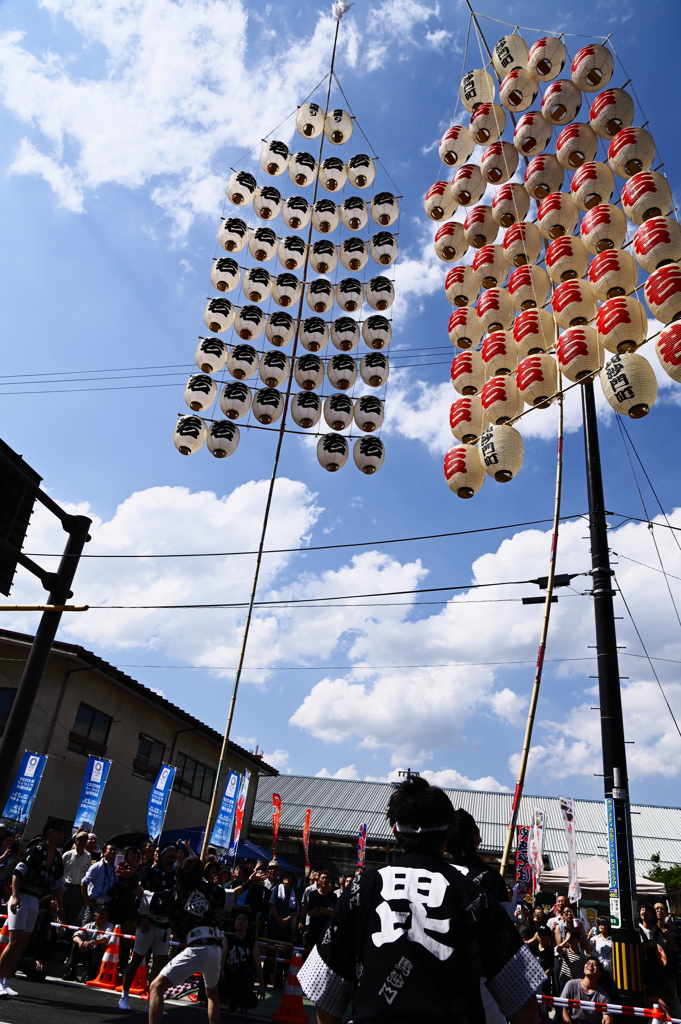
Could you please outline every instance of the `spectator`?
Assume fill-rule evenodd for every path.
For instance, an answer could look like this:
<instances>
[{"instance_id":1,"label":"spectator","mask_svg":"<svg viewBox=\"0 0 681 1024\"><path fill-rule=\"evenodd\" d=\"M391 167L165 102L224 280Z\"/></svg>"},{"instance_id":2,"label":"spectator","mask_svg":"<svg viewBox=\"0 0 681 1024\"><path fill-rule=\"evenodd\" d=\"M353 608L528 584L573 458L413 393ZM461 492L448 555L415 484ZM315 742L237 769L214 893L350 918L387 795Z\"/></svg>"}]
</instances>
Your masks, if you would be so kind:
<instances>
[{"instance_id":1,"label":"spectator","mask_svg":"<svg viewBox=\"0 0 681 1024\"><path fill-rule=\"evenodd\" d=\"M94 907L96 903L109 903L111 898L111 891L116 880L115 862L118 849L112 844L108 844L103 851L101 860L93 863L86 873L81 884L81 892L86 909L83 919L84 924L90 923L94 916Z\"/></svg>"},{"instance_id":2,"label":"spectator","mask_svg":"<svg viewBox=\"0 0 681 1024\"><path fill-rule=\"evenodd\" d=\"M559 948L561 943L565 940L569 930L577 931L579 937L580 945L585 952L590 951L588 946L584 929L581 921L575 920L573 912L569 906L565 906L554 928L554 937Z\"/></svg>"},{"instance_id":3,"label":"spectator","mask_svg":"<svg viewBox=\"0 0 681 1024\"><path fill-rule=\"evenodd\" d=\"M666 956L664 936L657 922L657 917L652 904L646 902L639 905L639 920L638 927L642 944L642 965L645 995L648 1002L664 1002L667 978L666 971Z\"/></svg>"},{"instance_id":4,"label":"spectator","mask_svg":"<svg viewBox=\"0 0 681 1024\"><path fill-rule=\"evenodd\" d=\"M563 998L592 1002L608 1003L608 995L600 983L601 967L597 958L591 956L585 960L581 978L568 980L563 989L562 994ZM596 1009L592 1010L580 1006L576 1008L566 1006L562 1010L562 1019L565 1024L571 1024L571 1021L584 1021L590 1024L611 1024L611 1016Z\"/></svg>"},{"instance_id":5,"label":"spectator","mask_svg":"<svg viewBox=\"0 0 681 1024\"><path fill-rule=\"evenodd\" d=\"M86 845L86 850L90 853L93 863L101 859L101 851L99 850L97 836L92 832L88 834L88 839Z\"/></svg>"},{"instance_id":6,"label":"spectator","mask_svg":"<svg viewBox=\"0 0 681 1024\"><path fill-rule=\"evenodd\" d=\"M562 920L562 913L565 908L568 907L568 902L566 896L558 896L550 917L546 924L551 930L554 930L556 925Z\"/></svg>"},{"instance_id":7,"label":"spectator","mask_svg":"<svg viewBox=\"0 0 681 1024\"><path fill-rule=\"evenodd\" d=\"M500 902L506 902L506 886L497 868L481 859L477 851L481 843L481 835L474 817L462 808L454 810L454 821L447 848L454 864L466 869L469 879L475 884L479 886Z\"/></svg>"},{"instance_id":8,"label":"spectator","mask_svg":"<svg viewBox=\"0 0 681 1024\"><path fill-rule=\"evenodd\" d=\"M111 890L109 905L109 919L120 926L123 935L134 935L138 912L138 893L141 876L141 853L137 847L128 847L125 852L125 858L117 867L115 873L115 882ZM132 943L130 939L121 939L119 955L121 971L126 968L130 955Z\"/></svg>"},{"instance_id":9,"label":"spectator","mask_svg":"<svg viewBox=\"0 0 681 1024\"><path fill-rule=\"evenodd\" d=\"M603 972L610 976L612 969L612 940L609 917L601 917L596 919L597 932L591 940L592 951L596 956L601 966Z\"/></svg>"},{"instance_id":10,"label":"spectator","mask_svg":"<svg viewBox=\"0 0 681 1024\"><path fill-rule=\"evenodd\" d=\"M63 859L65 883L64 890L64 902L65 924L75 924L80 922L84 906L81 885L84 877L92 863L92 857L86 848L89 833L80 831L76 834L73 847L62 855Z\"/></svg>"},{"instance_id":11,"label":"spectator","mask_svg":"<svg viewBox=\"0 0 681 1024\"><path fill-rule=\"evenodd\" d=\"M282 875L281 883L271 890L269 916L267 928L267 937L275 941L293 944L293 929L295 924L298 908L297 899L293 887L294 877L292 872L286 871ZM283 963L277 962L274 973L274 988L283 988L285 968Z\"/></svg>"},{"instance_id":12,"label":"spectator","mask_svg":"<svg viewBox=\"0 0 681 1024\"><path fill-rule=\"evenodd\" d=\"M537 959L546 977L542 990L545 995L552 995L554 991L553 982L553 976L555 956L555 952L553 938L551 931L545 927L540 927L535 934L536 944L533 953Z\"/></svg>"},{"instance_id":13,"label":"spectator","mask_svg":"<svg viewBox=\"0 0 681 1024\"><path fill-rule=\"evenodd\" d=\"M317 888L309 893L307 907L309 924L306 929L304 940L306 948L311 948L317 944L327 927L336 902L336 898L333 890L331 873L324 869L318 873Z\"/></svg>"},{"instance_id":14,"label":"spectator","mask_svg":"<svg viewBox=\"0 0 681 1024\"><path fill-rule=\"evenodd\" d=\"M298 925L298 929L303 934L305 930L309 925L308 904L309 897L311 893L317 890L317 885L319 874L319 870L314 868L310 871L309 878L309 883L304 889L300 902L300 915Z\"/></svg>"},{"instance_id":15,"label":"spectator","mask_svg":"<svg viewBox=\"0 0 681 1024\"><path fill-rule=\"evenodd\" d=\"M64 980L75 980L77 976L79 981L84 982L94 979L97 975L112 932L112 928L107 928L108 918L108 906L104 903L96 903L93 908L93 921L74 934L72 947L67 966L62 976ZM79 965L83 969L77 974Z\"/></svg>"},{"instance_id":16,"label":"spectator","mask_svg":"<svg viewBox=\"0 0 681 1024\"><path fill-rule=\"evenodd\" d=\"M588 956L582 950L581 932L575 928L569 928L564 940L556 944L557 952L560 958L559 980L558 989L562 988L568 980L578 980L583 977L583 969Z\"/></svg>"},{"instance_id":17,"label":"spectator","mask_svg":"<svg viewBox=\"0 0 681 1024\"><path fill-rule=\"evenodd\" d=\"M678 969L678 958L674 918L669 914L666 902L662 900L655 900L654 909L657 919L657 924L663 934L665 950L667 959L666 970L666 979L664 999L671 1017L679 1017L679 1009L676 980Z\"/></svg>"},{"instance_id":18,"label":"spectator","mask_svg":"<svg viewBox=\"0 0 681 1024\"><path fill-rule=\"evenodd\" d=\"M154 853L154 845L150 840L144 844L142 851L142 869L143 871L148 867L152 866Z\"/></svg>"},{"instance_id":19,"label":"spectator","mask_svg":"<svg viewBox=\"0 0 681 1024\"><path fill-rule=\"evenodd\" d=\"M7 882L11 883L11 879L16 865L19 861L22 848L21 843L13 833L8 831L4 833L0 842L0 887Z\"/></svg>"},{"instance_id":20,"label":"spectator","mask_svg":"<svg viewBox=\"0 0 681 1024\"><path fill-rule=\"evenodd\" d=\"M252 1009L257 1005L258 1000L253 991L254 982L257 981L261 998L265 998L265 985L259 947L255 936L249 936L249 916L243 909L235 916L233 933L227 935L227 948L224 966L224 982L220 1000L227 1004L230 1013Z\"/></svg>"},{"instance_id":21,"label":"spectator","mask_svg":"<svg viewBox=\"0 0 681 1024\"><path fill-rule=\"evenodd\" d=\"M280 877L280 870L278 862L274 859L268 863L267 872L267 876L264 882L264 894L263 905L260 924L260 934L266 934L268 919L269 921L270 903L270 898L273 889L278 882Z\"/></svg>"}]
</instances>

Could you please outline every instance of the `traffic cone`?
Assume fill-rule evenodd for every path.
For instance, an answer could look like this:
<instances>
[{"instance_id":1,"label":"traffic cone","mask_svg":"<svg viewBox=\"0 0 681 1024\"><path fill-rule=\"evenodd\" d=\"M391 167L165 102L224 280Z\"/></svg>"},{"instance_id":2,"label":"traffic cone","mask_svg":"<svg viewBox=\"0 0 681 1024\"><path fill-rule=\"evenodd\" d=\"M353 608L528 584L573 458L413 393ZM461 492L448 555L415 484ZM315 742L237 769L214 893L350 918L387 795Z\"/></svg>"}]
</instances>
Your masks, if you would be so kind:
<instances>
[{"instance_id":1,"label":"traffic cone","mask_svg":"<svg viewBox=\"0 0 681 1024\"><path fill-rule=\"evenodd\" d=\"M142 962L138 967L128 994L144 997L148 997L149 991L147 968L146 962ZM115 991L122 991L124 986L118 985Z\"/></svg>"},{"instance_id":2,"label":"traffic cone","mask_svg":"<svg viewBox=\"0 0 681 1024\"><path fill-rule=\"evenodd\" d=\"M118 984L118 971L120 938L121 932L120 926L116 925L112 936L110 940L101 963L97 978L93 980L86 982L87 986L98 988L115 990Z\"/></svg>"},{"instance_id":3,"label":"traffic cone","mask_svg":"<svg viewBox=\"0 0 681 1024\"><path fill-rule=\"evenodd\" d=\"M9 928L6 922L0 931L0 954L2 953L3 947L7 945L9 941Z\"/></svg>"},{"instance_id":4,"label":"traffic cone","mask_svg":"<svg viewBox=\"0 0 681 1024\"><path fill-rule=\"evenodd\" d=\"M284 993L279 1008L272 1016L272 1020L281 1024L308 1024L309 1019L303 1005L303 992L297 977L298 971L302 964L302 958L299 953L294 952L285 985Z\"/></svg>"}]
</instances>

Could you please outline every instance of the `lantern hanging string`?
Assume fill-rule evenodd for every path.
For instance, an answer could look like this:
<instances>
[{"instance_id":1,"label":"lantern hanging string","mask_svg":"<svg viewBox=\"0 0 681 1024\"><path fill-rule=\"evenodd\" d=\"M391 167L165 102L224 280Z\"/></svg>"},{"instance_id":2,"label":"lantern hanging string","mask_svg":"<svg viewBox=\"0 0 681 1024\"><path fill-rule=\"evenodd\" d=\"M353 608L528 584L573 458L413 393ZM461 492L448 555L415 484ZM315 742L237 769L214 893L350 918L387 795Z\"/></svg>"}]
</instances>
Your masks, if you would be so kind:
<instances>
[{"instance_id":1,"label":"lantern hanging string","mask_svg":"<svg viewBox=\"0 0 681 1024\"><path fill-rule=\"evenodd\" d=\"M507 26L516 30L528 31L543 35L549 34L553 30L549 29L541 29L527 26L517 25L478 12L474 12L468 3L469 8L476 18L480 17L493 22ZM568 36L578 38L600 39L606 42L611 36L603 37L599 35L595 35L580 33L572 33L562 31L559 36Z\"/></svg>"}]
</instances>

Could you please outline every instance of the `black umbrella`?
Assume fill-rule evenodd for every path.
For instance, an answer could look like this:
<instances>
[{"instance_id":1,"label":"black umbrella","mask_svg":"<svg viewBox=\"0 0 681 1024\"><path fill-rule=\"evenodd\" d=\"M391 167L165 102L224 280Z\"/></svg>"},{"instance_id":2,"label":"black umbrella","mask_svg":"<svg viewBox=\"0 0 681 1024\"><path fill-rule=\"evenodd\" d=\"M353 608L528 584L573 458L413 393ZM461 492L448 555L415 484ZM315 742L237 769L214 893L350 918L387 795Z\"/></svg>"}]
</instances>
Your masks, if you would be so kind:
<instances>
[{"instance_id":1,"label":"black umbrella","mask_svg":"<svg viewBox=\"0 0 681 1024\"><path fill-rule=\"evenodd\" d=\"M117 834L107 840L107 845L113 845L120 849L128 847L138 847L149 841L149 837L147 833L139 831L132 831Z\"/></svg>"}]
</instances>

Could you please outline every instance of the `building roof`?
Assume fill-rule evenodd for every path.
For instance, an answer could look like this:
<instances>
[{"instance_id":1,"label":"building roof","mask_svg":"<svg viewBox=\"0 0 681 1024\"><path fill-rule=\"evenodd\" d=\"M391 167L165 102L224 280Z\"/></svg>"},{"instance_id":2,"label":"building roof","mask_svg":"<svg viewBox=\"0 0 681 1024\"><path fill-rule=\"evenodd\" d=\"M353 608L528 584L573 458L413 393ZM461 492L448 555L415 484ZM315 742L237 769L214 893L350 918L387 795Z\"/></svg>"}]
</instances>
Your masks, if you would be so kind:
<instances>
[{"instance_id":1,"label":"building roof","mask_svg":"<svg viewBox=\"0 0 681 1024\"><path fill-rule=\"evenodd\" d=\"M271 794L278 792L282 801L281 827L282 831L301 832L306 808L312 808L311 834L341 839L356 838L360 826L366 822L368 841L390 841L392 837L385 815L392 784L283 775L275 779L260 778L252 819L252 828L271 828ZM659 853L662 866L681 862L681 809L648 805L632 805L633 846L638 875L649 871L651 855ZM482 837L482 851L499 853L503 849L511 808L512 794L446 789L454 807L462 807L472 814L478 824ZM530 824L535 807L545 811L544 851L553 869L567 863L567 847L558 798L526 795L521 799L518 824ZM605 806L603 801L575 799L575 822L577 853L579 857L607 856L607 841Z\"/></svg>"},{"instance_id":2,"label":"building roof","mask_svg":"<svg viewBox=\"0 0 681 1024\"><path fill-rule=\"evenodd\" d=\"M199 732L221 744L223 735L168 700L153 690L145 686L92 652L78 645L55 641L52 645L51 652L74 658L93 670L98 671L191 726ZM229 748L252 765L257 771L266 775L277 776L279 771L268 764L260 757L230 740ZM23 647L30 647L35 637L0 628L0 641L5 641Z\"/></svg>"}]
</instances>

